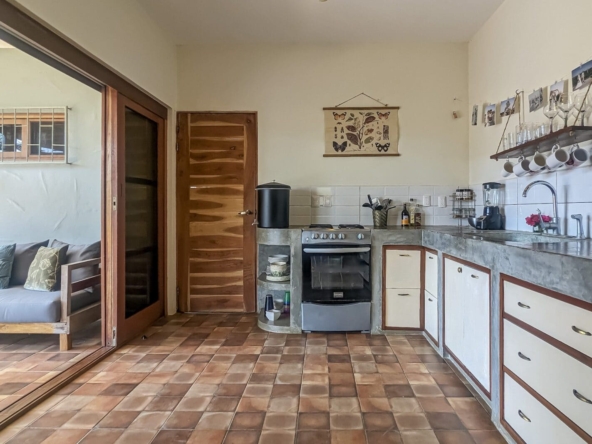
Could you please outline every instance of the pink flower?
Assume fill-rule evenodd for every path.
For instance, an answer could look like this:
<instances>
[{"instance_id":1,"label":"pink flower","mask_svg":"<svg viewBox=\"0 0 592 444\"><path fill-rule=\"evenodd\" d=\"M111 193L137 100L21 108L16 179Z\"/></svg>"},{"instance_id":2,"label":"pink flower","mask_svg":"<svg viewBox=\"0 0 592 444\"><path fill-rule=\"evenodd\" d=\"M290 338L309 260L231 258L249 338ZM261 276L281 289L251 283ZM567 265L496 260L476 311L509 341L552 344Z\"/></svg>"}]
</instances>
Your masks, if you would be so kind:
<instances>
[{"instance_id":1,"label":"pink flower","mask_svg":"<svg viewBox=\"0 0 592 444\"><path fill-rule=\"evenodd\" d=\"M531 214L531 215L525 218L527 225L531 226L535 226L540 225L542 218L542 221L546 223L550 222L552 218L550 216L544 215L539 216L538 214Z\"/></svg>"}]
</instances>

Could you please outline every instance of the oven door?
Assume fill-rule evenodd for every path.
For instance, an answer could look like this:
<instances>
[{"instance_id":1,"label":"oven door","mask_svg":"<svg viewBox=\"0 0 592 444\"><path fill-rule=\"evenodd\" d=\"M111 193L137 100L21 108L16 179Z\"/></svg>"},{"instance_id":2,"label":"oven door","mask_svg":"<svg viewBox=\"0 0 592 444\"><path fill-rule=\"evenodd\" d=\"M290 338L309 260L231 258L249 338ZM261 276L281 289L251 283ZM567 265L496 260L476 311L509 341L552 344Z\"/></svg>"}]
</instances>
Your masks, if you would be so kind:
<instances>
[{"instance_id":1,"label":"oven door","mask_svg":"<svg viewBox=\"0 0 592 444\"><path fill-rule=\"evenodd\" d=\"M372 297L370 276L371 251L370 246L324 245L303 245L303 302L331 303L370 302Z\"/></svg>"}]
</instances>

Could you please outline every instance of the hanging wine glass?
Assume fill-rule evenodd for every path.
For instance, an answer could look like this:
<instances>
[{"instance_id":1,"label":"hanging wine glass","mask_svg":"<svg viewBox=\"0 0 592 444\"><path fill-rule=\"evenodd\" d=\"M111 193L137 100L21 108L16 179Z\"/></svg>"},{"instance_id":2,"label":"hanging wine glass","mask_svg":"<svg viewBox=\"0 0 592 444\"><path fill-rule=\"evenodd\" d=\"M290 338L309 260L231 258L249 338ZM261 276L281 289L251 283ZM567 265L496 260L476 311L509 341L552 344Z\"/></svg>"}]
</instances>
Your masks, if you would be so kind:
<instances>
[{"instance_id":1,"label":"hanging wine glass","mask_svg":"<svg viewBox=\"0 0 592 444\"><path fill-rule=\"evenodd\" d=\"M554 100L550 100L548 105L544 108L543 112L546 117L550 119L550 132L554 132L553 124L555 117L558 115L559 111L557 106L557 102Z\"/></svg>"},{"instance_id":2,"label":"hanging wine glass","mask_svg":"<svg viewBox=\"0 0 592 444\"><path fill-rule=\"evenodd\" d=\"M586 110L588 106L588 101L587 101L585 93L575 95L574 100L574 112L576 119L581 117L581 125L584 126L584 121ZM575 123L577 126L577 121Z\"/></svg>"},{"instance_id":3,"label":"hanging wine glass","mask_svg":"<svg viewBox=\"0 0 592 444\"><path fill-rule=\"evenodd\" d=\"M573 96L570 92L561 94L557 105L561 113L561 117L564 118L564 127L568 127L568 120L570 112L574 107L574 103Z\"/></svg>"}]
</instances>

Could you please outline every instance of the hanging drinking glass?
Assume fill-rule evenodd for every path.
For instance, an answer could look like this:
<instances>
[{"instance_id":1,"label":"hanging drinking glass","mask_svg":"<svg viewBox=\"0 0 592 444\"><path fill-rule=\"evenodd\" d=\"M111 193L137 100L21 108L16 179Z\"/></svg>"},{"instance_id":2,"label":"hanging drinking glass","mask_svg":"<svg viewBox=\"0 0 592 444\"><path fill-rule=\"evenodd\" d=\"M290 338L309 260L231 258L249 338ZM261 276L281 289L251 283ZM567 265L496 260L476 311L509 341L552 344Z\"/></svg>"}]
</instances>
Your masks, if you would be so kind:
<instances>
[{"instance_id":1,"label":"hanging drinking glass","mask_svg":"<svg viewBox=\"0 0 592 444\"><path fill-rule=\"evenodd\" d=\"M552 132L554 131L553 126L553 122L559 111L557 105L557 104L554 100L550 100L548 105L544 108L543 112L546 117L550 119L550 131Z\"/></svg>"}]
</instances>

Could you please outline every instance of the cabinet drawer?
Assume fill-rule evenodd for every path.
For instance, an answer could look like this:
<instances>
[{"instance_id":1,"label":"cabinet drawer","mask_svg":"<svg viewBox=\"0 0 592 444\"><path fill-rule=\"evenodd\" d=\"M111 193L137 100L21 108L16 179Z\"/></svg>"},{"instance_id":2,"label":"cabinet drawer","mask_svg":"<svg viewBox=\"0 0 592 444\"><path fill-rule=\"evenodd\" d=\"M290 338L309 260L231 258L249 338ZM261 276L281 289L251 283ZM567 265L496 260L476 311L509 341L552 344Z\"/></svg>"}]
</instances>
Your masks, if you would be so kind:
<instances>
[{"instance_id":1,"label":"cabinet drawer","mask_svg":"<svg viewBox=\"0 0 592 444\"><path fill-rule=\"evenodd\" d=\"M420 279L421 251L417 250L386 250L386 266L384 271L386 274L386 288L420 288Z\"/></svg>"},{"instance_id":2,"label":"cabinet drawer","mask_svg":"<svg viewBox=\"0 0 592 444\"><path fill-rule=\"evenodd\" d=\"M592 312L518 285L505 280L504 285L504 306L505 312L575 349L587 355L592 357ZM584 333L589 332L590 336Z\"/></svg>"},{"instance_id":3,"label":"cabinet drawer","mask_svg":"<svg viewBox=\"0 0 592 444\"><path fill-rule=\"evenodd\" d=\"M539 402L507 374L504 374L504 419L527 444L579 444L586 442L549 410Z\"/></svg>"},{"instance_id":4,"label":"cabinet drawer","mask_svg":"<svg viewBox=\"0 0 592 444\"><path fill-rule=\"evenodd\" d=\"M425 290L429 291L433 296L438 296L438 255L425 250Z\"/></svg>"},{"instance_id":5,"label":"cabinet drawer","mask_svg":"<svg viewBox=\"0 0 592 444\"><path fill-rule=\"evenodd\" d=\"M420 328L420 289L386 289L385 327L414 328Z\"/></svg>"},{"instance_id":6,"label":"cabinet drawer","mask_svg":"<svg viewBox=\"0 0 592 444\"><path fill-rule=\"evenodd\" d=\"M425 321L425 329L435 340L437 342L439 341L438 314L438 299L433 296L426 290L424 293Z\"/></svg>"},{"instance_id":7,"label":"cabinet drawer","mask_svg":"<svg viewBox=\"0 0 592 444\"><path fill-rule=\"evenodd\" d=\"M504 365L592 437L592 404L587 403L584 399L592 400L592 369L532 334L504 319ZM575 391L583 398L578 399Z\"/></svg>"}]
</instances>

